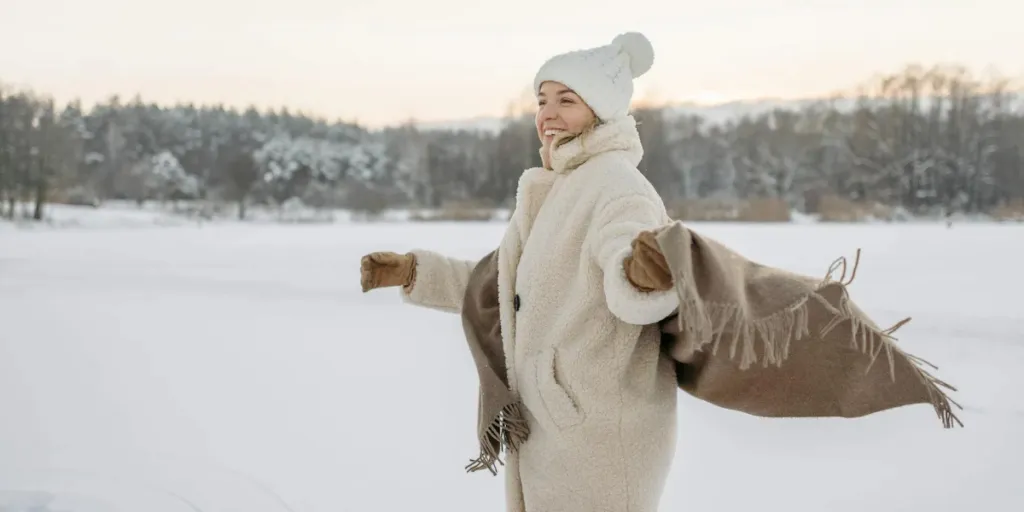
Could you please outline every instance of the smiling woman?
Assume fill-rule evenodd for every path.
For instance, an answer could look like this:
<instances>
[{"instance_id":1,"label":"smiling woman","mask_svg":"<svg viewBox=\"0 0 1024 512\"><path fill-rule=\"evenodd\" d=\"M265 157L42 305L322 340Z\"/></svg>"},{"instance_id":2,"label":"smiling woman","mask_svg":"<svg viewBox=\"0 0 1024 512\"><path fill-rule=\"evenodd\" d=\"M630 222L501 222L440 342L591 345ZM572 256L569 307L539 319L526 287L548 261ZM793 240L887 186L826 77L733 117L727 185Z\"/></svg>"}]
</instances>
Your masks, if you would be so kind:
<instances>
[{"instance_id":1,"label":"smiling woman","mask_svg":"<svg viewBox=\"0 0 1024 512\"><path fill-rule=\"evenodd\" d=\"M660 197L637 167L644 153L634 119L629 113L634 79L648 71L653 63L653 48L645 35L626 32L604 46L560 54L543 63L533 79L539 108L535 119L544 167L526 169L519 180L515 209L498 250L498 294L502 354L510 384L506 390L520 402L522 415L507 425L509 436L528 430L530 435L506 461L507 511L617 511L652 512L657 510L675 443L676 382L673 366L659 351L657 323L679 306L667 265L656 247L642 242L644 235L671 223ZM421 306L460 314L475 261L453 258L422 249L405 254L375 252L364 257L362 267L363 291L386 286L398 287L404 300ZM469 469L494 469L494 454L484 453Z\"/></svg>"}]
</instances>

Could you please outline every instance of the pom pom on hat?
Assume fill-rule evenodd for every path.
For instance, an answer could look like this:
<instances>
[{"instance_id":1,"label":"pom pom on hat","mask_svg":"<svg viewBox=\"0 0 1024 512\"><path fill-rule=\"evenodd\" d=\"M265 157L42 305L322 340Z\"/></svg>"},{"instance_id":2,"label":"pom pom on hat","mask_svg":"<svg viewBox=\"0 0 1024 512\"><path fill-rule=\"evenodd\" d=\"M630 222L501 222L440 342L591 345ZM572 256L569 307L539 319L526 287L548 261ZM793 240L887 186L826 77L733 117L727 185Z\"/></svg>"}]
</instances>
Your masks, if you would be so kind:
<instances>
[{"instance_id":1,"label":"pom pom on hat","mask_svg":"<svg viewBox=\"0 0 1024 512\"><path fill-rule=\"evenodd\" d=\"M648 38L639 32L628 32L618 35L613 39L612 44L620 47L630 57L630 67L633 79L641 76L651 69L654 59L654 50L652 45Z\"/></svg>"},{"instance_id":2,"label":"pom pom on hat","mask_svg":"<svg viewBox=\"0 0 1024 512\"><path fill-rule=\"evenodd\" d=\"M633 92L633 79L641 76L651 69L654 59L654 49L648 38L639 32L625 32L617 36L608 44L592 48L575 50L553 56L541 66L534 78L534 92L538 92L542 82L555 81L563 84L575 91L594 111L602 121L627 115Z\"/></svg>"}]
</instances>

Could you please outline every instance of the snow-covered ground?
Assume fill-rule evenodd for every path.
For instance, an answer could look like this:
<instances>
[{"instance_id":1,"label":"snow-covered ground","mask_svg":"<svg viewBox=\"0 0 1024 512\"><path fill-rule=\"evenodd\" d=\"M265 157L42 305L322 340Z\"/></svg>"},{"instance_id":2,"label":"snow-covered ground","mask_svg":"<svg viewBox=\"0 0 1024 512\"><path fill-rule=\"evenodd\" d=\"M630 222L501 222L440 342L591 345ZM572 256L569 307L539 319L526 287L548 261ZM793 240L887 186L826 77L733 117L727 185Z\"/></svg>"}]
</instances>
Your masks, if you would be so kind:
<instances>
[{"instance_id":1,"label":"snow-covered ground","mask_svg":"<svg viewBox=\"0 0 1024 512\"><path fill-rule=\"evenodd\" d=\"M201 202L192 203L162 204L158 202L148 202L141 206L129 201L109 201L99 207L59 204L46 205L43 221L28 220L31 214L22 215L23 209L19 208L17 220L13 222L0 217L0 231L15 229L30 230L79 229L144 228L175 226L207 226L213 224L237 224L237 210L234 204L205 205ZM295 201L278 207L254 206L248 208L244 224L320 224L370 221L365 214L343 209L316 209ZM415 216L430 218L438 214L438 210L422 209L388 209L372 216L372 222L407 222ZM494 219L507 219L510 213L507 209L495 208L486 212ZM31 206L26 206L27 211L31 211Z\"/></svg>"},{"instance_id":2,"label":"snow-covered ground","mask_svg":"<svg viewBox=\"0 0 1024 512\"><path fill-rule=\"evenodd\" d=\"M475 259L497 245L501 224L364 224L296 225L187 224L178 226L0 230L0 503L31 499L18 492L48 490L61 495L52 510L318 512L502 510L502 478L462 470L475 451L476 374L456 316L403 305L394 290L359 292L359 257L369 251L424 247ZM1024 511L1021 463L1024 458L1024 316L1020 299L1024 230L1022 225L778 225L696 224L695 228L762 262L820 276L835 257L863 250L853 297L883 326L910 315L915 319L899 331L904 347L940 366L938 375L959 387L966 429L944 430L928 406L909 407L856 420L766 420L716 408L681 394L679 450L661 510L819 512Z\"/></svg>"}]
</instances>

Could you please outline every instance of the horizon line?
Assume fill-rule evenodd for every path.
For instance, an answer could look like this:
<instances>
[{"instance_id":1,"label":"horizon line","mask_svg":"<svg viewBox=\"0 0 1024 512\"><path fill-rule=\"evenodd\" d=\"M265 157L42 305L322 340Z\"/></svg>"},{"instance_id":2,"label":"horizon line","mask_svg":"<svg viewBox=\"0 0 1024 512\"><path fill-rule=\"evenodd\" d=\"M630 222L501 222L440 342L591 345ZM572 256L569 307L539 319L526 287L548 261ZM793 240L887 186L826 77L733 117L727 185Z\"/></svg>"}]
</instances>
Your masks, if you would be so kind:
<instances>
[{"instance_id":1,"label":"horizon line","mask_svg":"<svg viewBox=\"0 0 1024 512\"><path fill-rule=\"evenodd\" d=\"M375 123L364 123L356 117L347 118L340 115L331 115L314 112L304 108L296 108L286 103L272 105L240 104L228 102L198 102L186 99L171 101L147 100L141 90L129 93L112 92L99 99L88 101L78 95L62 100L30 83L8 81L0 77L0 97L13 90L14 94L27 93L43 99L52 100L63 108L78 102L84 110L91 110L114 99L125 100L123 104L131 104L138 100L144 105L152 105L161 108L173 108L189 106L199 109L220 107L229 111L244 112L253 108L262 115L287 110L290 114L330 123L348 124L369 130L385 129L410 125L460 123L479 121L501 120L509 117L509 113L482 113L470 116L437 118L412 116L387 122ZM1004 75L990 67L980 73L974 73L965 65L950 62L927 65L911 62L894 71L887 72L877 71L855 85L833 91L807 95L767 95L738 97L716 101L704 101L693 98L657 101L635 98L631 103L631 110L643 109L690 108L713 109L732 105L773 102L812 102L859 98L865 96L860 90L876 86L884 79L905 76L910 70L919 70L926 73L931 70L942 71L960 70L964 72L964 77L980 85L983 92L998 81L1007 86L1003 93L1024 94L1024 76ZM523 100L524 96L511 96L506 101L506 107ZM869 93L866 97L878 97L882 95Z\"/></svg>"}]
</instances>

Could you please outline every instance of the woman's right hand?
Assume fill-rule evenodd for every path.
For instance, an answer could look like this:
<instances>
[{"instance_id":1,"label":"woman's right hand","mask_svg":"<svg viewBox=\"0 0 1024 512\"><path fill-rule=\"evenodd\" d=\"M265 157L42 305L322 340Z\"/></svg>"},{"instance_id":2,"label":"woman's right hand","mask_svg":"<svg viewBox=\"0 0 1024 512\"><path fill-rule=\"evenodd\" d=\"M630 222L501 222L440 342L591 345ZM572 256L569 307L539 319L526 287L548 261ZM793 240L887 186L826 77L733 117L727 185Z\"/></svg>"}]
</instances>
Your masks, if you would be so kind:
<instances>
[{"instance_id":1,"label":"woman's right hand","mask_svg":"<svg viewBox=\"0 0 1024 512\"><path fill-rule=\"evenodd\" d=\"M374 252L363 257L361 261L361 284L363 293L376 288L398 286L411 287L415 278L416 257L411 253L401 254L391 252Z\"/></svg>"}]
</instances>

